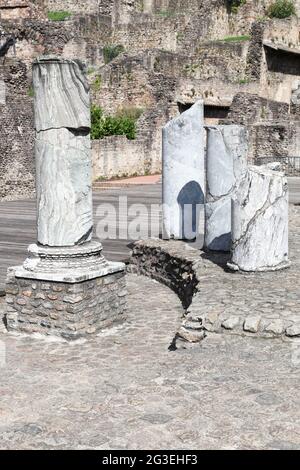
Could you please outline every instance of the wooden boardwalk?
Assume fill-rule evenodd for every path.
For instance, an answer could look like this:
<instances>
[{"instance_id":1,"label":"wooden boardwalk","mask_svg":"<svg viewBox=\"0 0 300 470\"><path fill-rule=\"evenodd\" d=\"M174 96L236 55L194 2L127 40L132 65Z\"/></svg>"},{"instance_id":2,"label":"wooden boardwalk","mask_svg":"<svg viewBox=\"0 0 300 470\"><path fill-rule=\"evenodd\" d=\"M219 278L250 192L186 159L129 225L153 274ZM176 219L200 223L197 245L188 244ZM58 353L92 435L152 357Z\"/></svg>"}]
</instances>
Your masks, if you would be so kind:
<instances>
[{"instance_id":1,"label":"wooden boardwalk","mask_svg":"<svg viewBox=\"0 0 300 470\"><path fill-rule=\"evenodd\" d=\"M0 202L0 291L4 289L7 267L22 264L26 256L28 245L36 242L36 205L34 200L22 200L10 202ZM142 219L148 218L148 209L151 204L161 204L161 184L153 185L131 187L106 190L99 192L94 192L94 224L96 229L99 218L97 211L99 204L112 204L115 208L118 216L119 196L127 196L128 200L128 206L135 204L142 204L147 207L147 211L142 211ZM127 239L121 240L103 240L104 254L110 260L125 261L129 258L131 240ZM120 226L124 228L126 221L124 215L120 220ZM109 211L109 219L114 223L113 211ZM133 215L128 220L135 219Z\"/></svg>"}]
</instances>

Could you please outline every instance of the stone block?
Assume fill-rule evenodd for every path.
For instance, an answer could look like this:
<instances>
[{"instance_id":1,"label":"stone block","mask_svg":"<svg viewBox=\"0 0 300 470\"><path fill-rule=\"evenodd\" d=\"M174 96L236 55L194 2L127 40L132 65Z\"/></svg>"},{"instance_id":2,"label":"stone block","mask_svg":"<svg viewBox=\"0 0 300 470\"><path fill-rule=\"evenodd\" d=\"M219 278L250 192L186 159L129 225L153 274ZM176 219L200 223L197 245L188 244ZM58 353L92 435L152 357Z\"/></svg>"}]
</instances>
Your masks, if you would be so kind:
<instances>
[{"instance_id":1,"label":"stone block","mask_svg":"<svg viewBox=\"0 0 300 470\"><path fill-rule=\"evenodd\" d=\"M207 181L205 213L205 247L210 250L228 252L231 247L231 227L232 223L231 210L231 198L235 195L236 188L246 171L247 153L248 149L246 129L243 126L231 125L219 126L207 127L207 160L206 169L207 173L206 177Z\"/></svg>"},{"instance_id":2,"label":"stone block","mask_svg":"<svg viewBox=\"0 0 300 470\"><path fill-rule=\"evenodd\" d=\"M250 166L245 176L242 180L236 192L232 204L233 216L232 231L232 254L231 261L228 265L232 270L253 272L258 271L272 271L286 268L290 266L288 255L288 186L287 179L283 173L273 171L266 167L260 167Z\"/></svg>"},{"instance_id":3,"label":"stone block","mask_svg":"<svg viewBox=\"0 0 300 470\"><path fill-rule=\"evenodd\" d=\"M198 101L194 106L171 121L163 128L163 215L164 235L165 239L192 239L204 233L204 228L201 224L201 216L204 221L205 183L204 140L204 106L202 101Z\"/></svg>"},{"instance_id":4,"label":"stone block","mask_svg":"<svg viewBox=\"0 0 300 470\"><path fill-rule=\"evenodd\" d=\"M258 332L261 320L261 317L259 316L251 316L247 317L244 323L244 331L253 333L257 333Z\"/></svg>"},{"instance_id":5,"label":"stone block","mask_svg":"<svg viewBox=\"0 0 300 470\"><path fill-rule=\"evenodd\" d=\"M8 330L23 333L38 333L57 336L67 339L72 340L99 332L102 329L125 319L126 302L123 296L121 302L117 292L126 293L125 272L108 274L110 278L104 289L102 284L87 280L79 284L83 287L84 293L80 296L70 296L68 292L70 283L49 281L49 290L57 292L57 299L52 298L52 302L41 302L40 298L43 281L36 280L36 291L32 292L31 303L28 305L26 296L22 297L18 293L10 295L11 300L9 310L6 314L7 326ZM25 280L16 277L15 282L19 288ZM92 307L89 292L92 292L93 302ZM77 311L70 312L70 307ZM32 302L37 304L32 307ZM71 304L65 300L71 300Z\"/></svg>"}]
</instances>

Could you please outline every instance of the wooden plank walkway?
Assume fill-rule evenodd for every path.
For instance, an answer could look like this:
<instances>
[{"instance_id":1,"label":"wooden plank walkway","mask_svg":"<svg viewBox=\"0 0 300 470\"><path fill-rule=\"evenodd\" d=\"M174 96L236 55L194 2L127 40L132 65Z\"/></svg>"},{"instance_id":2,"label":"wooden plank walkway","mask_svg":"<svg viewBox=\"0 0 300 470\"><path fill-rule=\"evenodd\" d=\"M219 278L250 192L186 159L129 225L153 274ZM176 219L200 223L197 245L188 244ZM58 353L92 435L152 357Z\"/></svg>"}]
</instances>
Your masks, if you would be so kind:
<instances>
[{"instance_id":1,"label":"wooden plank walkway","mask_svg":"<svg viewBox=\"0 0 300 470\"><path fill-rule=\"evenodd\" d=\"M36 205L34 200L22 200L10 202L0 202L0 291L4 289L7 267L21 264L26 257L28 245L36 241ZM144 204L148 209L140 214L143 219L148 217L148 210L151 204L161 204L161 184L155 185L139 186L108 190L104 190L100 192L94 192L93 198L94 206L94 224L96 229L99 218L97 211L99 204L112 204L115 208L118 216L119 196L127 196L128 200L128 206L135 204ZM104 254L109 260L116 261L125 261L129 258L131 240L103 240ZM125 227L125 220L124 216L120 219L121 227ZM109 219L113 222L113 214L110 214ZM129 221L134 219L134 216L130 216Z\"/></svg>"}]
</instances>

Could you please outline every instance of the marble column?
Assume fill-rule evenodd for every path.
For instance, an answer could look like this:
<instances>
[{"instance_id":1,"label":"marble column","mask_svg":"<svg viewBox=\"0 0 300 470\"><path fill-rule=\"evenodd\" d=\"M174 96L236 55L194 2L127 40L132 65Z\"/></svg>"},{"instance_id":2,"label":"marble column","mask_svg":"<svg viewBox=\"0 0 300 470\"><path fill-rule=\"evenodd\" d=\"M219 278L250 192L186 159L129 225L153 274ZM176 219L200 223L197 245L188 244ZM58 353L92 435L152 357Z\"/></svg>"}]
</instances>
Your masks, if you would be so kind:
<instances>
[{"instance_id":1,"label":"marble column","mask_svg":"<svg viewBox=\"0 0 300 470\"><path fill-rule=\"evenodd\" d=\"M163 213L164 239L193 239L204 233L204 206L205 184L204 149L204 108L203 101L199 101L188 110L168 123L163 130Z\"/></svg>"},{"instance_id":2,"label":"marble column","mask_svg":"<svg viewBox=\"0 0 300 470\"><path fill-rule=\"evenodd\" d=\"M232 258L228 266L233 270L253 272L258 271L272 271L287 268L290 264L288 257L288 186L287 179L283 173L272 170L265 166L257 167L251 165L240 183L232 202Z\"/></svg>"},{"instance_id":3,"label":"marble column","mask_svg":"<svg viewBox=\"0 0 300 470\"><path fill-rule=\"evenodd\" d=\"M211 126L207 127L207 146L206 169L206 200L205 211L206 215L205 232L205 246L208 250L229 252L231 247L231 200L241 179L246 172L247 164L247 152L248 150L246 129L242 126L234 125L227 125L223 126Z\"/></svg>"},{"instance_id":4,"label":"marble column","mask_svg":"<svg viewBox=\"0 0 300 470\"><path fill-rule=\"evenodd\" d=\"M125 264L108 262L102 254L102 244L98 241L92 241L93 221L90 129L91 128L89 86L85 77L84 68L79 62L55 57L42 57L33 63L34 107L36 138L35 143L37 206L37 243L29 246L29 255L23 265L9 269L7 279L8 306L7 323L9 329L30 333L34 332L58 335L70 339L94 333L116 321L121 321L125 306Z\"/></svg>"},{"instance_id":5,"label":"marble column","mask_svg":"<svg viewBox=\"0 0 300 470\"><path fill-rule=\"evenodd\" d=\"M91 177L90 130L91 125L89 87L82 69L78 63L62 59L54 59L50 57L37 60L33 66L34 108L36 137L35 144L36 178L38 213L38 243L47 246L75 246L91 240L93 224L92 207Z\"/></svg>"}]
</instances>

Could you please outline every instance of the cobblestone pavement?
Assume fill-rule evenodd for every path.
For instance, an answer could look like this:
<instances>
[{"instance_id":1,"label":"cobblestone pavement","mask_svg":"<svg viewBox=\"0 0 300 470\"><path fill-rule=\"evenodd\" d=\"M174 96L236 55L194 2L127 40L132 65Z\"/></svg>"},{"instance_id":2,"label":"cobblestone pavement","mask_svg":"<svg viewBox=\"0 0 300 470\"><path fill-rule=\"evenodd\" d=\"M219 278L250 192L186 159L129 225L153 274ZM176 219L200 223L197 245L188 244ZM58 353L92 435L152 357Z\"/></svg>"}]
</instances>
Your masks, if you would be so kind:
<instances>
[{"instance_id":1,"label":"cobblestone pavement","mask_svg":"<svg viewBox=\"0 0 300 470\"><path fill-rule=\"evenodd\" d=\"M167 288L147 278L128 275L129 317L126 324L107 331L88 341L69 344L64 342L13 336L9 334L0 334L1 385L0 390L0 448L5 449L140 449L201 449L205 448L240 449L300 449L300 399L299 394L300 344L265 339L211 334L202 342L192 348L169 352L168 347L181 321L182 309L176 295Z\"/></svg>"},{"instance_id":2,"label":"cobblestone pavement","mask_svg":"<svg viewBox=\"0 0 300 470\"><path fill-rule=\"evenodd\" d=\"M191 329L199 327L199 319L208 331L249 335L257 335L270 338L275 337L281 337L285 339L300 337L300 207L290 205L290 257L292 264L289 269L280 271L264 273L233 273L225 270L227 255L202 254L203 260L199 265L200 290L194 298L192 304L189 309L187 325Z\"/></svg>"}]
</instances>

